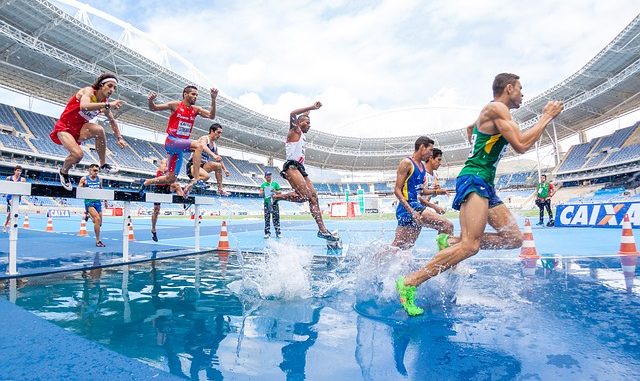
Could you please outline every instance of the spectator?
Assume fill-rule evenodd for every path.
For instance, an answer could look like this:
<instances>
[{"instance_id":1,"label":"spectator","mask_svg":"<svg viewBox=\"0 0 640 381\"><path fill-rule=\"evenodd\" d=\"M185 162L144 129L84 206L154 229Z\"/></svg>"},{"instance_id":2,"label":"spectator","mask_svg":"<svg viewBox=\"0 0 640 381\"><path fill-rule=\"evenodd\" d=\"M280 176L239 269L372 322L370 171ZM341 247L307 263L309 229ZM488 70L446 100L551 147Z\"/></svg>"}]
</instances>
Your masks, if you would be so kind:
<instances>
[{"instance_id":1,"label":"spectator","mask_svg":"<svg viewBox=\"0 0 640 381\"><path fill-rule=\"evenodd\" d=\"M548 227L554 226L554 222L553 215L551 207L551 198L555 194L555 190L554 185L547 181L546 175L541 175L540 181L537 186L537 197L535 202L539 209L539 219L538 226L541 226L545 223L543 222L544 216L544 209L546 208L548 214L549 220L547 224Z\"/></svg>"},{"instance_id":2,"label":"spectator","mask_svg":"<svg viewBox=\"0 0 640 381\"><path fill-rule=\"evenodd\" d=\"M264 231L265 233L264 238L270 238L270 231L271 219L272 219L277 238L280 238L281 234L279 216L279 204L272 199L272 195L279 193L280 189L280 185L276 181L272 181L272 172L266 170L265 175L265 182L261 185L260 194L264 200L263 204L264 208L265 226Z\"/></svg>"}]
</instances>

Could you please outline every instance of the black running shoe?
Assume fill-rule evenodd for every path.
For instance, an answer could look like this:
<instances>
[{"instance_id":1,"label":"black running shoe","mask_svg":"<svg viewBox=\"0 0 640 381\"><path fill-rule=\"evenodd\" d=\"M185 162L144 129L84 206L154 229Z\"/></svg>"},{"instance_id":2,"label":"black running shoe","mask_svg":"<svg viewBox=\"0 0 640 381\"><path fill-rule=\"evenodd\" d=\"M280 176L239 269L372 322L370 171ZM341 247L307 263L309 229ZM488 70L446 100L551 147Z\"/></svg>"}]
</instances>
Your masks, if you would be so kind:
<instances>
[{"instance_id":1,"label":"black running shoe","mask_svg":"<svg viewBox=\"0 0 640 381\"><path fill-rule=\"evenodd\" d=\"M70 191L74 188L73 187L70 178L70 176L59 171L59 176L61 185L67 190Z\"/></svg>"},{"instance_id":2,"label":"black running shoe","mask_svg":"<svg viewBox=\"0 0 640 381\"><path fill-rule=\"evenodd\" d=\"M156 232L151 232L152 236L152 240L155 242L158 242L158 238Z\"/></svg>"}]
</instances>

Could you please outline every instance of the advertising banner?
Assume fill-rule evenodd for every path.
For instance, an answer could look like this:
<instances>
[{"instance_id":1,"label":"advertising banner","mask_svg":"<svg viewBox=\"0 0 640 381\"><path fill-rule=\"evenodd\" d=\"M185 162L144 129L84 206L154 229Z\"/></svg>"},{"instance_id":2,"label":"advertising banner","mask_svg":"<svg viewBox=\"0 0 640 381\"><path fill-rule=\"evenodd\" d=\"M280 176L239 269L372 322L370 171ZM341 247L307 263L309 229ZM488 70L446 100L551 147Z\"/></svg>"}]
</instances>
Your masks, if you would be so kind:
<instances>
[{"instance_id":1,"label":"advertising banner","mask_svg":"<svg viewBox=\"0 0 640 381\"><path fill-rule=\"evenodd\" d=\"M569 204L559 205L556 207L555 222L555 227L588 227L617 228L621 227L624 215L628 213L633 227L640 227L640 202L620 202L618 203L588 204Z\"/></svg>"}]
</instances>

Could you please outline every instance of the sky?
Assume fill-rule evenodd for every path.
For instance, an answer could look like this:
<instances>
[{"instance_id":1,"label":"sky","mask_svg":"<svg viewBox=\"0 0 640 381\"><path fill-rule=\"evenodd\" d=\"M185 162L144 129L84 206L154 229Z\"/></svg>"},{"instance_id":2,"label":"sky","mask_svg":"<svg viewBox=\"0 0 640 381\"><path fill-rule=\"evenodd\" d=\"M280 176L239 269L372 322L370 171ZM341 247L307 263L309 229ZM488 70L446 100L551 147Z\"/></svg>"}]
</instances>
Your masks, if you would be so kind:
<instances>
[{"instance_id":1,"label":"sky","mask_svg":"<svg viewBox=\"0 0 640 381\"><path fill-rule=\"evenodd\" d=\"M403 136L426 134L464 127L474 120L482 106L492 98L491 83L497 72L512 72L521 76L525 101L560 82L580 69L615 37L640 12L640 4L633 0L594 1L590 0L542 1L472 0L315 1L299 0L277 1L252 0L234 1L112 0L108 1L86 0L86 4L117 18L145 33L145 39L134 35L129 42L140 53L160 62L160 50L146 39L162 43L195 66L208 79L201 85L218 87L225 96L260 113L286 121L291 110L320 100L324 107L312 113L312 128L341 135L370 137ZM93 27L118 40L123 29L113 23L92 17ZM187 69L176 58L169 58L172 69L188 77ZM593 131L590 138L617 128L614 122L608 128ZM52 0L57 6L64 0Z\"/></svg>"},{"instance_id":2,"label":"sky","mask_svg":"<svg viewBox=\"0 0 640 381\"><path fill-rule=\"evenodd\" d=\"M638 1L546 0L530 1L474 0L313 1L299 0L277 1L252 0L234 1L172 1L86 0L86 4L119 18L164 44L197 67L224 95L254 110L286 121L291 110L321 100L324 108L312 114L313 128L342 135L375 137L415 135L464 127L475 118L478 111L491 97L491 81L498 72L513 72L521 76L525 101L575 73L613 39L640 11ZM132 43L140 52L157 59L159 50L134 37ZM93 19L96 27L117 38L120 31ZM170 60L179 72L182 66L175 60Z\"/></svg>"}]
</instances>

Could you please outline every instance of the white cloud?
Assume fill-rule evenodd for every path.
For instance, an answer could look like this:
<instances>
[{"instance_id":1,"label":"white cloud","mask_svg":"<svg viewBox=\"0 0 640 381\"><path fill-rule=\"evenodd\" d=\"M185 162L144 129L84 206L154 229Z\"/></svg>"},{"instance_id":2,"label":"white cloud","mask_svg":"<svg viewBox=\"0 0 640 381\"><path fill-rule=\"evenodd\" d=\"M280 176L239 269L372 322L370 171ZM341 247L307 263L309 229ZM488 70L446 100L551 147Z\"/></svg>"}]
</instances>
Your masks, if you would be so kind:
<instances>
[{"instance_id":1,"label":"white cloud","mask_svg":"<svg viewBox=\"0 0 640 381\"><path fill-rule=\"evenodd\" d=\"M291 109L319 100L326 106L314 115L313 126L328 132L347 133L341 126L370 115L408 106L431 106L454 105L479 108L491 98L491 81L498 72L506 71L521 74L526 98L531 98L574 73L594 56L634 18L638 11L637 2L632 0L587 0L520 2L501 0L364 1L350 2L342 0L269 2L247 0L240 2L202 2L176 11L173 3L142 2L148 6L153 3L153 12L123 12L118 16L162 41L193 63L215 83L226 95L255 110L285 120ZM384 129L375 133L392 135L397 131ZM454 123L454 117L438 116ZM101 9L102 3L95 2L94 7Z\"/></svg>"},{"instance_id":2,"label":"white cloud","mask_svg":"<svg viewBox=\"0 0 640 381\"><path fill-rule=\"evenodd\" d=\"M267 78L267 66L264 61L257 59L253 59L245 64L231 64L227 70L227 80L230 85L234 87L257 91L261 90L265 78Z\"/></svg>"}]
</instances>

